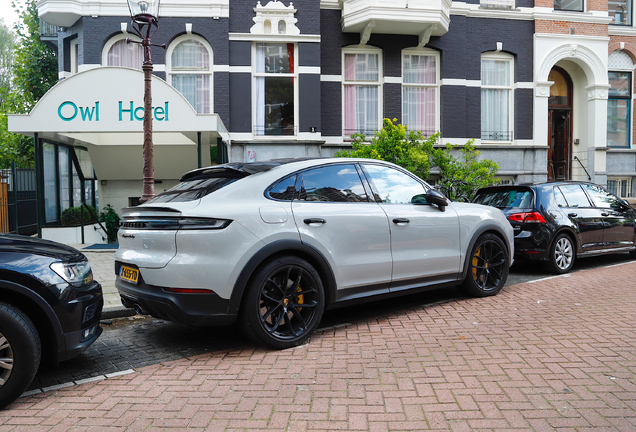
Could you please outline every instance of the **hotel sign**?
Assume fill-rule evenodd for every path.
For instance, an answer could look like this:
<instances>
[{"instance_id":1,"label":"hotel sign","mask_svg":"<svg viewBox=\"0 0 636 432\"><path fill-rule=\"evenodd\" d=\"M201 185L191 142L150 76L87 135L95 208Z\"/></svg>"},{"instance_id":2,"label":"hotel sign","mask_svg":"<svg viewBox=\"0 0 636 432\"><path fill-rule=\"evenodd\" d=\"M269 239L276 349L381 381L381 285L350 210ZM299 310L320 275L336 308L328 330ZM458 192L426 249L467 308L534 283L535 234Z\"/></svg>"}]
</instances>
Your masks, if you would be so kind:
<instances>
[{"instance_id":1,"label":"hotel sign","mask_svg":"<svg viewBox=\"0 0 636 432\"><path fill-rule=\"evenodd\" d=\"M66 122L76 121L87 122L100 122L100 101L96 101L92 104L88 106L80 106L76 103L72 101L64 101L58 107L57 114L60 119ZM109 106L111 110L116 110L119 122L130 121L128 122L143 121L145 108L140 106L135 107L134 101L124 102L118 100L118 106ZM159 122L169 122L169 102L167 101L160 106L156 106L152 107L153 119Z\"/></svg>"}]
</instances>

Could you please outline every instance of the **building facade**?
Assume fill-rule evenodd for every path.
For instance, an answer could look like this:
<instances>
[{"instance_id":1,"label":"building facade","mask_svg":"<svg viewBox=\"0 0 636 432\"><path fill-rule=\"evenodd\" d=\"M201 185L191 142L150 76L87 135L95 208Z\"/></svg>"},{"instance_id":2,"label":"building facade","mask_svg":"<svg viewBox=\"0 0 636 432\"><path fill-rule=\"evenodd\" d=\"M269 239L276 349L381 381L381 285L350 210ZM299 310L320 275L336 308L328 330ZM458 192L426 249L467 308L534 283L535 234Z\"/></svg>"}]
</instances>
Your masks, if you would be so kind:
<instances>
[{"instance_id":1,"label":"building facade","mask_svg":"<svg viewBox=\"0 0 636 432\"><path fill-rule=\"evenodd\" d=\"M167 49L153 48L154 74L178 92L191 106L198 121L214 122L213 127L184 127L184 136L207 131L207 138L193 138L173 152L156 150L155 178L161 181L159 190L177 183L176 169L192 169L213 160L206 156L211 146L220 161L255 161L285 157L330 156L340 149L350 148L351 133L361 132L370 137L386 117L428 134L439 133L439 143L461 145L472 139L484 157L498 161L502 181L518 183L551 179L593 180L622 196L633 196L636 185L636 147L634 143L633 74L636 51L636 31L632 18L633 0L297 0L293 2L246 0L164 0L161 4L159 25L152 42L167 44ZM142 58L140 45L126 43L126 38L134 39L125 0L38 0L40 19L56 27L60 79L74 81L76 76L106 67L141 69ZM125 154L116 150L118 123L105 129L99 140L89 133L77 137L72 128L48 135L38 130L35 120L25 120L24 128L62 146L61 139L88 150L100 185L100 206L110 202L116 209L135 202L142 166L117 169ZM178 140L179 125L173 123L162 142L169 147L171 136ZM141 153L141 140L125 148L126 154ZM124 116L134 112L133 102L124 99ZM108 80L103 84L117 91L118 83ZM193 158L192 145L200 154Z\"/></svg>"}]
</instances>

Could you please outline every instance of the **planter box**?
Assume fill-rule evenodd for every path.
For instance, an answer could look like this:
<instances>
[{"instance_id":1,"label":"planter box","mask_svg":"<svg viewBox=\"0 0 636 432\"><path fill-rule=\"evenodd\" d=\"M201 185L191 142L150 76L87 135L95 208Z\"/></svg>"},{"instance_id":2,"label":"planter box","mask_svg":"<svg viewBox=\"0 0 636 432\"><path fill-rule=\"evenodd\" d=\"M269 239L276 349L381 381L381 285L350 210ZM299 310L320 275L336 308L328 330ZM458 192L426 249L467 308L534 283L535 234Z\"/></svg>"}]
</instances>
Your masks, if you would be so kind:
<instances>
[{"instance_id":1,"label":"planter box","mask_svg":"<svg viewBox=\"0 0 636 432\"><path fill-rule=\"evenodd\" d=\"M84 230L84 244L103 243L107 243L108 242L106 234L99 225L97 223L82 226L68 227L42 227L42 238L69 245L82 244L82 227Z\"/></svg>"}]
</instances>

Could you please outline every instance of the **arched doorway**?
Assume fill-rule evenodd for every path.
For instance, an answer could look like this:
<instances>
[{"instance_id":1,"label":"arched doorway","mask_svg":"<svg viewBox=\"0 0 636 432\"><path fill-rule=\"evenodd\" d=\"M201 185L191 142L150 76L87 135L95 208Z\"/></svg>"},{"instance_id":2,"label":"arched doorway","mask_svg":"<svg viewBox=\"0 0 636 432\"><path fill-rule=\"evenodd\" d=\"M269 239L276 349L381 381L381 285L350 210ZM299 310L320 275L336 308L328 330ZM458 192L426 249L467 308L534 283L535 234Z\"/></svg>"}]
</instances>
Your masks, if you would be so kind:
<instances>
[{"instance_id":1,"label":"arched doorway","mask_svg":"<svg viewBox=\"0 0 636 432\"><path fill-rule=\"evenodd\" d=\"M566 71L558 66L554 66L550 72L548 80L554 82L550 89L550 94L548 102L548 180L571 180L572 129L572 80Z\"/></svg>"}]
</instances>

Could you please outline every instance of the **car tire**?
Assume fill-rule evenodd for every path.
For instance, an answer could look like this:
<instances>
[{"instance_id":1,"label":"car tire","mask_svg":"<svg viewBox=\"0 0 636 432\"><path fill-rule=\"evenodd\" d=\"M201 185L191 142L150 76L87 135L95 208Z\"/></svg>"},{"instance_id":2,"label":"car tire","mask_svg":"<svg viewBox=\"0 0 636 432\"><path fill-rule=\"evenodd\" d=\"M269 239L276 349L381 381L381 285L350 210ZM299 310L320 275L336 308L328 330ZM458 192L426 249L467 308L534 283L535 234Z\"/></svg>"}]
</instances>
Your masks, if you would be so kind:
<instances>
[{"instance_id":1,"label":"car tire","mask_svg":"<svg viewBox=\"0 0 636 432\"><path fill-rule=\"evenodd\" d=\"M310 263L300 258L292 256L282 256L269 261L254 274L247 286L241 307L240 324L245 335L256 342L278 350L300 345L306 341L317 327L322 317L325 305L324 289L320 276Z\"/></svg>"},{"instance_id":2,"label":"car tire","mask_svg":"<svg viewBox=\"0 0 636 432\"><path fill-rule=\"evenodd\" d=\"M0 409L12 402L20 396L32 382L40 364L41 354L40 338L34 325L27 315L20 310L11 305L0 303Z\"/></svg>"},{"instance_id":3,"label":"car tire","mask_svg":"<svg viewBox=\"0 0 636 432\"><path fill-rule=\"evenodd\" d=\"M468 256L468 270L465 278L460 287L465 294L475 297L483 297L495 295L503 288L507 279L509 271L509 253L503 241L497 236L493 234L487 233L478 238Z\"/></svg>"},{"instance_id":4,"label":"car tire","mask_svg":"<svg viewBox=\"0 0 636 432\"><path fill-rule=\"evenodd\" d=\"M566 234L562 233L557 235L552 244L550 250L547 265L549 271L554 274L561 274L568 273L573 268L576 257L575 247L572 238Z\"/></svg>"}]
</instances>

